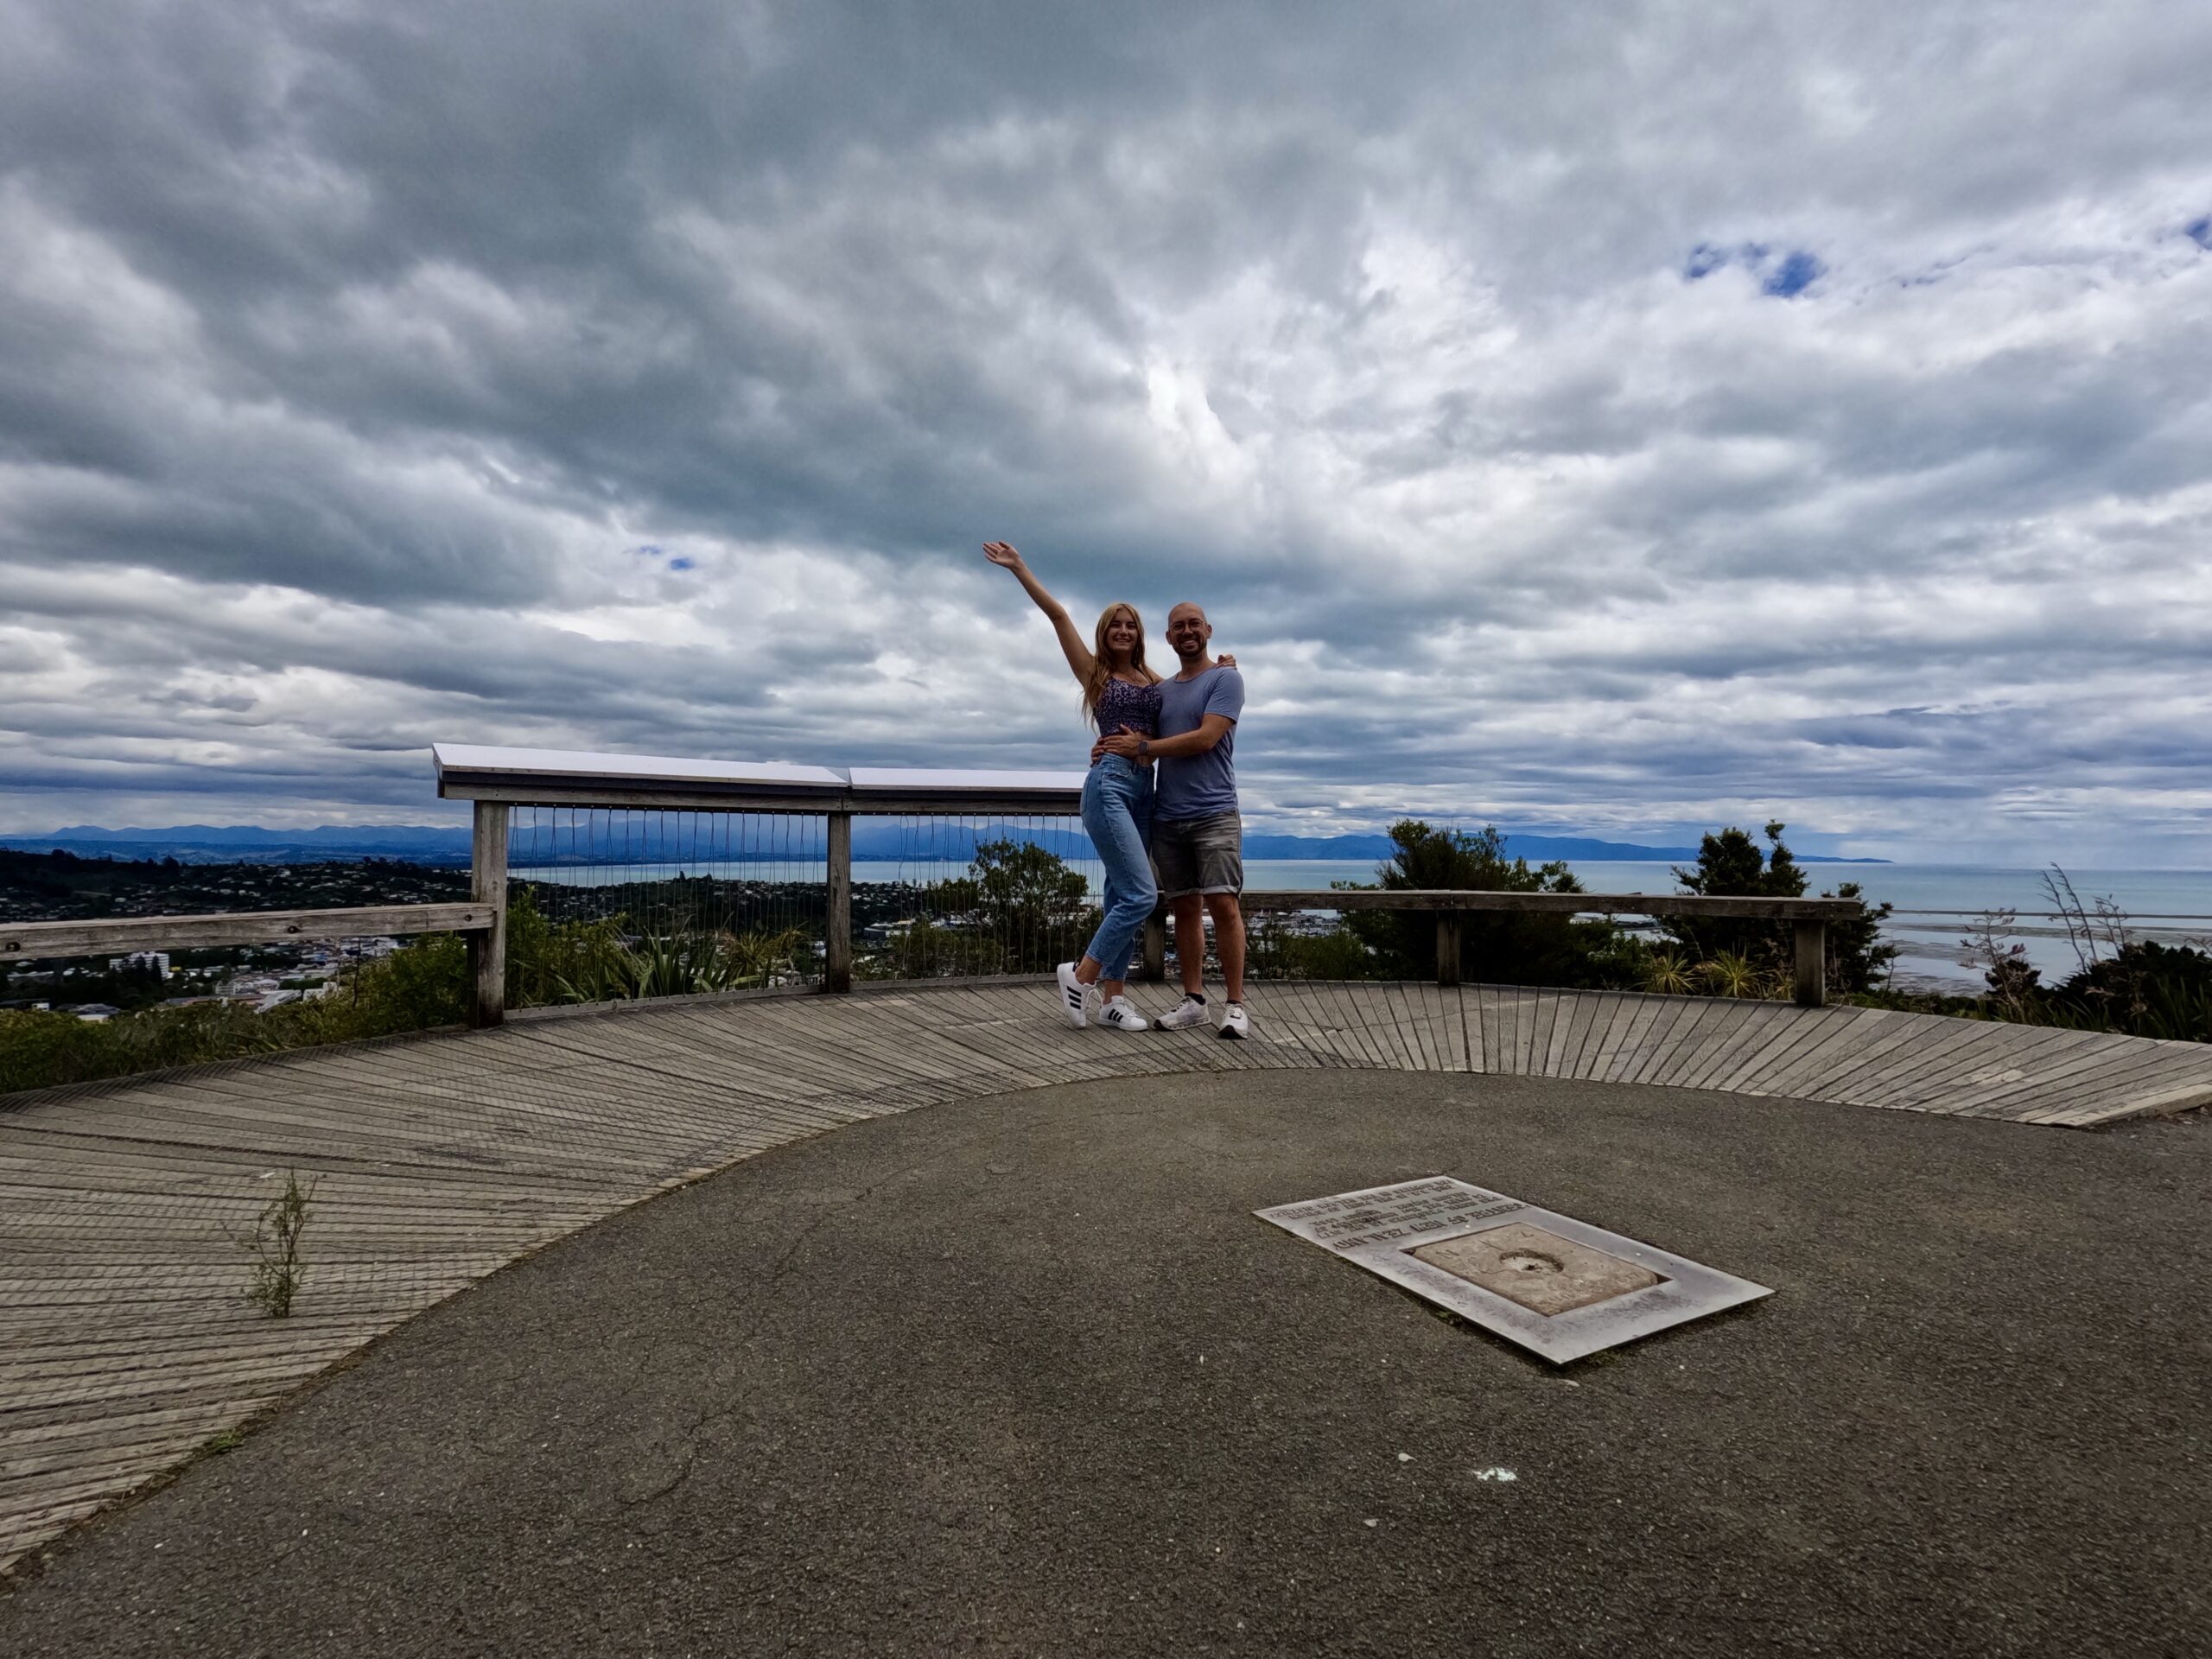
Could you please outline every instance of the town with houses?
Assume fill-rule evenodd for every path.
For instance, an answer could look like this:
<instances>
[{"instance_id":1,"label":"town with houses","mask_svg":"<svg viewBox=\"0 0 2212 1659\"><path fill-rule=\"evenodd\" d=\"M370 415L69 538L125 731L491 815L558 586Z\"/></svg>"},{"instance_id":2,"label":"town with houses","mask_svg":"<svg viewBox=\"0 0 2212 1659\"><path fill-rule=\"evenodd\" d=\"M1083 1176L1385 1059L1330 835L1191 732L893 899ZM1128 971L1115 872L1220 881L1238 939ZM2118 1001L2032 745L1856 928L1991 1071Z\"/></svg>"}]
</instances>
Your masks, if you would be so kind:
<instances>
[{"instance_id":1,"label":"town with houses","mask_svg":"<svg viewBox=\"0 0 2212 1659\"><path fill-rule=\"evenodd\" d=\"M257 963L231 969L180 967L168 951L143 951L107 959L104 978L109 982L150 983L178 992L132 1005L176 1007L217 1001L234 1003L261 1014L294 1001L315 1000L336 990L348 965L385 956L399 946L391 938L370 938L325 944L276 947L251 954L265 956L279 952L292 959L277 965ZM78 1001L73 994L89 988L76 982L101 976L96 964L67 965L43 976L48 988L44 996L18 995L0 999L0 1007L70 1012L85 1021L103 1021L127 1011L124 1005L99 1001ZM206 957L245 953L210 950L193 954Z\"/></svg>"},{"instance_id":2,"label":"town with houses","mask_svg":"<svg viewBox=\"0 0 2212 1659\"><path fill-rule=\"evenodd\" d=\"M467 896L467 872L376 859L316 863L193 865L169 860L131 860L0 849L0 914L28 921L435 902ZM95 1022L146 1007L225 1001L261 1012L330 994L351 964L390 954L399 944L388 937L337 941L133 953L114 957L0 964L0 1008L71 1012Z\"/></svg>"}]
</instances>

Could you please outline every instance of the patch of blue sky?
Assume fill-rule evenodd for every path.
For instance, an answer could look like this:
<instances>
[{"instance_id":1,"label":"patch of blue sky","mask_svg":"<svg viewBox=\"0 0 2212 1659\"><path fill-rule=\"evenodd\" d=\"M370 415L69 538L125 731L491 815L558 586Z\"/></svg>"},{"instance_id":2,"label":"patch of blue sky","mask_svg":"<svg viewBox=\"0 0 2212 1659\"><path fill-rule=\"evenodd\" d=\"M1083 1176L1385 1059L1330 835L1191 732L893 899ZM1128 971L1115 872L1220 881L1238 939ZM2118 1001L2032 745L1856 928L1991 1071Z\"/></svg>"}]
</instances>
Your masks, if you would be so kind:
<instances>
[{"instance_id":1,"label":"patch of blue sky","mask_svg":"<svg viewBox=\"0 0 2212 1659\"><path fill-rule=\"evenodd\" d=\"M1767 276L1763 285L1763 293L1784 298L1796 296L1824 274L1826 267L1816 257L1808 251L1796 251L1786 256L1779 266Z\"/></svg>"},{"instance_id":2,"label":"patch of blue sky","mask_svg":"<svg viewBox=\"0 0 2212 1659\"><path fill-rule=\"evenodd\" d=\"M1700 243L1692 251L1684 266L1684 276L1689 281L1700 280L1732 263L1756 269L1766 259L1769 251L1766 245L1748 242L1732 248L1707 243Z\"/></svg>"},{"instance_id":3,"label":"patch of blue sky","mask_svg":"<svg viewBox=\"0 0 2212 1659\"><path fill-rule=\"evenodd\" d=\"M2201 248L2212 252L2212 213L2199 218L2183 227L2183 232Z\"/></svg>"},{"instance_id":4,"label":"patch of blue sky","mask_svg":"<svg viewBox=\"0 0 2212 1659\"><path fill-rule=\"evenodd\" d=\"M1686 281L1699 281L1732 264L1762 275L1762 292L1777 297L1795 297L1826 272L1825 265L1815 255L1802 250L1789 251L1777 264L1770 264L1771 249L1766 245L1747 242L1732 248L1702 242L1691 251L1681 270Z\"/></svg>"},{"instance_id":5,"label":"patch of blue sky","mask_svg":"<svg viewBox=\"0 0 2212 1659\"><path fill-rule=\"evenodd\" d=\"M695 568L695 562L691 557L680 556L670 559L668 568L671 570L679 571L689 570Z\"/></svg>"},{"instance_id":6,"label":"patch of blue sky","mask_svg":"<svg viewBox=\"0 0 2212 1659\"><path fill-rule=\"evenodd\" d=\"M1682 271L1686 280L1698 281L1712 274L1730 262L1730 251L1706 244L1700 244L1691 251Z\"/></svg>"}]
</instances>

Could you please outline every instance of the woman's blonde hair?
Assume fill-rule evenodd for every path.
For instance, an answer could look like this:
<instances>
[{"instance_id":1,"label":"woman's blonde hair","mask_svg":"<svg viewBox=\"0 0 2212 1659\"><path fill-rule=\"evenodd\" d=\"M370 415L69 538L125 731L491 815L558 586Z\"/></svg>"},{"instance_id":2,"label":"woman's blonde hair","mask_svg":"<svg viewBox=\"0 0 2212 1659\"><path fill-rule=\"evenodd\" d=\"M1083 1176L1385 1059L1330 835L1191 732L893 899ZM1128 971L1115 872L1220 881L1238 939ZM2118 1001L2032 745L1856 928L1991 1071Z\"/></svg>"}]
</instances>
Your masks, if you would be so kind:
<instances>
[{"instance_id":1,"label":"woman's blonde hair","mask_svg":"<svg viewBox=\"0 0 2212 1659\"><path fill-rule=\"evenodd\" d=\"M1100 614L1094 632L1093 666L1083 686L1083 704L1086 715L1095 725L1096 707L1114 674L1108 643L1108 626L1124 612L1137 632L1129 665L1148 683L1157 683L1162 677L1150 670L1146 664L1144 631L1140 614L1135 606L1123 601L1109 605Z\"/></svg>"}]
</instances>

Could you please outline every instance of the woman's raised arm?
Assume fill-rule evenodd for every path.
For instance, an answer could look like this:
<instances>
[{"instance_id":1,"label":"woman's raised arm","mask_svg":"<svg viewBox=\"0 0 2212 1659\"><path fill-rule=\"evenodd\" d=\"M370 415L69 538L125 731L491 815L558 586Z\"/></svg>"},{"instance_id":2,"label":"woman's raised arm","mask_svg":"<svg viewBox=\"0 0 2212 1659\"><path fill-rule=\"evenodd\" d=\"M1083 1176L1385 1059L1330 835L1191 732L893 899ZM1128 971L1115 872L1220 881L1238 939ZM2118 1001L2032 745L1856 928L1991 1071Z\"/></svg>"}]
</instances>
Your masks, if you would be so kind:
<instances>
[{"instance_id":1,"label":"woman's raised arm","mask_svg":"<svg viewBox=\"0 0 2212 1659\"><path fill-rule=\"evenodd\" d=\"M1094 666L1094 656L1065 610L1029 569L1018 550L1002 541L983 544L983 551L990 562L1011 571L1041 611L1051 620L1067 661L1078 683L1087 684Z\"/></svg>"}]
</instances>

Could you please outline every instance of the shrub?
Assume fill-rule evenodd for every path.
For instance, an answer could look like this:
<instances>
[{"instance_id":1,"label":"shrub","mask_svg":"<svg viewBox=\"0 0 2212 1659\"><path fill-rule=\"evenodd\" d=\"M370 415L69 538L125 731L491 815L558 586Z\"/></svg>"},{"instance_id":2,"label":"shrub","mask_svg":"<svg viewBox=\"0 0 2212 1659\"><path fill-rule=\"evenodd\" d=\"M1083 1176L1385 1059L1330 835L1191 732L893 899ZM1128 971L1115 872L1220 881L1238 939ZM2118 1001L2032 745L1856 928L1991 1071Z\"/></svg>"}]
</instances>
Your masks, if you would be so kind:
<instances>
[{"instance_id":1,"label":"shrub","mask_svg":"<svg viewBox=\"0 0 2212 1659\"><path fill-rule=\"evenodd\" d=\"M1378 965L1375 953L1356 931L1342 925L1323 935L1293 933L1264 919L1255 918L1247 933L1247 969L1255 978L1306 980L1354 980L1377 977Z\"/></svg>"},{"instance_id":2,"label":"shrub","mask_svg":"<svg viewBox=\"0 0 2212 1659\"><path fill-rule=\"evenodd\" d=\"M1478 913L1466 915L1462 930L1461 972L1463 980L1572 986L1607 983L1607 960L1618 934L1610 922L1579 922L1567 916ZM1386 890L1446 890L1573 893L1582 890L1563 861L1531 868L1524 859L1505 857L1505 839L1494 824L1478 833L1437 829L1420 821L1405 820L1389 831L1396 850L1377 870L1378 886ZM1435 918L1428 913L1350 912L1345 925L1369 950L1384 977L1430 978L1435 969Z\"/></svg>"},{"instance_id":3,"label":"shrub","mask_svg":"<svg viewBox=\"0 0 2212 1659\"><path fill-rule=\"evenodd\" d=\"M507 914L506 996L510 1007L531 1007L564 1001L610 1000L616 994L613 988L614 956L622 949L622 916L559 922L550 920L539 907L536 887L521 885L511 889Z\"/></svg>"},{"instance_id":4,"label":"shrub","mask_svg":"<svg viewBox=\"0 0 2212 1659\"><path fill-rule=\"evenodd\" d=\"M2113 956L2092 961L2048 994L2044 1000L2050 1015L2074 1014L2083 1025L2135 1035L2183 1040L2212 1041L2212 956L2196 949L2130 938Z\"/></svg>"},{"instance_id":5,"label":"shrub","mask_svg":"<svg viewBox=\"0 0 2212 1659\"><path fill-rule=\"evenodd\" d=\"M1919 999L1916 1004L1937 1012L1970 1012L2009 1021L2128 1034L2170 1040L2212 1041L2212 954L2189 945L2172 946L2134 937L2125 912L2108 896L2084 903L2063 870L2054 866L2043 885L2065 928L2077 962L2077 971L2056 987L2045 986L2039 970L2027 961L2025 947L2009 937L2018 918L2014 910L1986 911L1975 918L1961 944L1965 961L1982 967L1988 993L1961 1009L1943 1005L1948 999Z\"/></svg>"},{"instance_id":6,"label":"shrub","mask_svg":"<svg viewBox=\"0 0 2212 1659\"><path fill-rule=\"evenodd\" d=\"M353 969L338 991L314 1001L289 1003L261 1014L236 1004L212 1003L121 1014L104 1022L82 1021L71 1013L0 1011L0 1093L459 1023L467 1018L469 988L465 945L454 935L433 935Z\"/></svg>"},{"instance_id":7,"label":"shrub","mask_svg":"<svg viewBox=\"0 0 2212 1659\"><path fill-rule=\"evenodd\" d=\"M893 935L880 948L855 958L855 973L869 979L923 979L938 977L990 976L1004 972L1010 954L1019 960L1021 951L1009 952L1004 942L992 934L941 924L924 916Z\"/></svg>"},{"instance_id":8,"label":"shrub","mask_svg":"<svg viewBox=\"0 0 2212 1659\"><path fill-rule=\"evenodd\" d=\"M763 987L798 976L801 938L796 927L773 932L695 927L632 937L624 914L554 923L538 907L534 887L516 888L509 903L506 978L507 1001L513 1007L604 1001Z\"/></svg>"}]
</instances>

